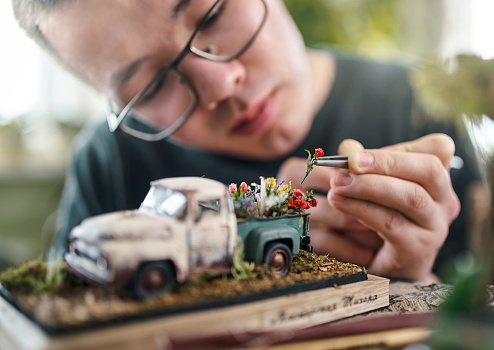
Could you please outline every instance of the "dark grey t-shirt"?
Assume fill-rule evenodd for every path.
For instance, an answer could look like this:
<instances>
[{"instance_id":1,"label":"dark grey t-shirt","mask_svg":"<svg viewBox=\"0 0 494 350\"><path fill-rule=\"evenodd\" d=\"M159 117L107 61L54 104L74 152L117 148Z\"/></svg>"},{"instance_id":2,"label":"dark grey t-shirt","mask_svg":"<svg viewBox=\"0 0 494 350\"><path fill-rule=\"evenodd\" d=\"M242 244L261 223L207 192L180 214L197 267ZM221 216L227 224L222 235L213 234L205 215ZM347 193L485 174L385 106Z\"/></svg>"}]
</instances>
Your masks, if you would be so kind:
<instances>
[{"instance_id":1,"label":"dark grey t-shirt","mask_svg":"<svg viewBox=\"0 0 494 350\"><path fill-rule=\"evenodd\" d=\"M441 125L429 119L416 104L408 79L408 71L406 67L396 64L375 62L349 55L336 54L337 73L332 91L324 105L316 117L312 128L306 138L294 151L282 158L271 161L250 160L212 153L175 144L169 141L149 142L138 140L119 131L111 134L105 123L86 128L75 141L72 161L69 168L59 213L57 231L54 246L59 253L66 249L66 240L71 228L87 217L116 210L137 208L146 195L151 181L159 178L181 176L203 176L221 181L225 183L259 182L259 176L275 176L284 160L293 156L307 158L305 149L312 150L319 147L323 148L326 154L336 154L339 143L347 137L360 141L366 148L376 148L414 139L433 132L443 132L454 138L457 149L456 154L465 161L461 170L452 169L451 174L454 187L460 199L464 203L466 188L471 182L481 178L475 155L467 136L458 132L451 126ZM449 236L436 262L436 267L448 261L457 253L466 249L465 224L465 209L451 227Z\"/></svg>"}]
</instances>

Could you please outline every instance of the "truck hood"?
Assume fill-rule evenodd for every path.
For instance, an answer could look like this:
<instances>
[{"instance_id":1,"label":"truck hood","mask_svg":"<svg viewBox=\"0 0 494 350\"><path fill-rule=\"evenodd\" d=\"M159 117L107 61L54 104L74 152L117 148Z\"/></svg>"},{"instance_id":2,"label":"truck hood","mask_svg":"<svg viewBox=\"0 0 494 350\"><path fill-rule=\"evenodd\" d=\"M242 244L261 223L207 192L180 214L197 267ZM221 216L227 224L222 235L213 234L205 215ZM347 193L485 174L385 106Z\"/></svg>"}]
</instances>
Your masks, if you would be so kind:
<instances>
[{"instance_id":1,"label":"truck hood","mask_svg":"<svg viewBox=\"0 0 494 350\"><path fill-rule=\"evenodd\" d=\"M163 240L172 236L172 227L178 223L173 218L153 216L138 210L128 210L126 211L121 211L104 214L85 219L82 223L71 231L70 240L79 239L89 242L95 243L108 240L139 240L143 238L153 238Z\"/></svg>"}]
</instances>

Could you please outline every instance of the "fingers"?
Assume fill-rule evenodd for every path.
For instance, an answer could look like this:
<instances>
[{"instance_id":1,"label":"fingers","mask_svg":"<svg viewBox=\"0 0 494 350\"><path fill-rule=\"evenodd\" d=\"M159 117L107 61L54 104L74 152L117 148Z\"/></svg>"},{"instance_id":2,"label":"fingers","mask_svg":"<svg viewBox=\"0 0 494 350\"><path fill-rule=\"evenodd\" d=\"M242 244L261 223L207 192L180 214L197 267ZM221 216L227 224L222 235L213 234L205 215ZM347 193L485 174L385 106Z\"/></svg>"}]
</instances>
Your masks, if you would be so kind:
<instances>
[{"instance_id":1,"label":"fingers","mask_svg":"<svg viewBox=\"0 0 494 350\"><path fill-rule=\"evenodd\" d=\"M368 231L367 227L363 225L356 219L348 215L346 215L331 207L328 202L326 196L320 195L313 196L319 201L317 207L310 208L308 211L311 215L310 219L312 228L313 225L322 225L329 227L333 230L339 230Z\"/></svg>"},{"instance_id":2,"label":"fingers","mask_svg":"<svg viewBox=\"0 0 494 350\"><path fill-rule=\"evenodd\" d=\"M312 230L324 230L327 232L339 233L339 239L342 239L350 241L362 248L366 248L375 251L381 247L383 243L382 239L374 232L354 218L335 209L330 206L325 196L319 195L315 196L318 201L318 206L307 211L312 215L310 219L311 225L310 233L312 238ZM322 252L333 254L335 250L334 248L326 252L323 248ZM313 244L314 248L317 245Z\"/></svg>"},{"instance_id":3,"label":"fingers","mask_svg":"<svg viewBox=\"0 0 494 350\"><path fill-rule=\"evenodd\" d=\"M333 206L344 213L357 216L368 225L369 228L381 234L385 241L395 246L406 246L412 241L419 240L420 236L418 234L419 228L404 215L396 210L368 201L350 198L335 194L331 194L330 201ZM427 237L426 228L419 229L424 235L423 239L427 240L427 244L432 244L436 247L440 246L446 237L448 230L448 225L439 219L434 225L435 236ZM415 231L414 237L403 233ZM442 222L443 226L439 227ZM440 236L437 232L441 232Z\"/></svg>"},{"instance_id":4,"label":"fingers","mask_svg":"<svg viewBox=\"0 0 494 350\"><path fill-rule=\"evenodd\" d=\"M354 174L342 172L333 179L334 185L332 190L328 197L330 201L341 199L340 197L356 199L361 201L374 203L383 207L390 208L398 212L419 226L426 228L430 228L434 227L436 220L436 206L438 206L424 188L413 183L392 177L369 174L370 175L362 175L357 178ZM366 213L354 213L354 215L365 215Z\"/></svg>"},{"instance_id":5,"label":"fingers","mask_svg":"<svg viewBox=\"0 0 494 350\"><path fill-rule=\"evenodd\" d=\"M314 225L311 229L310 233L311 239L311 245L314 249L314 252L318 254L328 254L338 260L346 262L350 262L362 266L368 266L370 265L375 254L373 250L362 246L345 238L345 236L332 231L327 230L320 226Z\"/></svg>"},{"instance_id":6,"label":"fingers","mask_svg":"<svg viewBox=\"0 0 494 350\"><path fill-rule=\"evenodd\" d=\"M355 140L351 139L344 139L340 144L338 148L338 154L341 155L348 155L353 152L356 151L363 150L364 148L362 144Z\"/></svg>"},{"instance_id":7,"label":"fingers","mask_svg":"<svg viewBox=\"0 0 494 350\"><path fill-rule=\"evenodd\" d=\"M365 248L370 249L375 252L381 248L384 242L382 238L373 230L368 229L364 231L347 231L340 233L347 239Z\"/></svg>"},{"instance_id":8,"label":"fingers","mask_svg":"<svg viewBox=\"0 0 494 350\"><path fill-rule=\"evenodd\" d=\"M390 150L407 152L412 153L423 153L432 154L438 157L445 168L449 170L451 158L454 156L455 150L455 145L453 140L448 135L435 133L437 134L430 134L409 142L405 142L382 148L384 150Z\"/></svg>"},{"instance_id":9,"label":"fingers","mask_svg":"<svg viewBox=\"0 0 494 350\"><path fill-rule=\"evenodd\" d=\"M456 216L459 209L459 203L451 185L451 180L449 174L438 157L430 154L414 153L405 153L401 151L369 150L363 151L355 151L349 158L349 167L352 172L356 174L369 174L384 175L387 177L400 179L419 185L431 196L434 201L443 203L447 205L447 209L451 216ZM403 191L402 195L406 195L413 207L413 201L421 198L418 192L411 196ZM385 185L381 180L378 185ZM419 189L414 189L414 191L422 191ZM369 185L373 183L369 179Z\"/></svg>"}]
</instances>

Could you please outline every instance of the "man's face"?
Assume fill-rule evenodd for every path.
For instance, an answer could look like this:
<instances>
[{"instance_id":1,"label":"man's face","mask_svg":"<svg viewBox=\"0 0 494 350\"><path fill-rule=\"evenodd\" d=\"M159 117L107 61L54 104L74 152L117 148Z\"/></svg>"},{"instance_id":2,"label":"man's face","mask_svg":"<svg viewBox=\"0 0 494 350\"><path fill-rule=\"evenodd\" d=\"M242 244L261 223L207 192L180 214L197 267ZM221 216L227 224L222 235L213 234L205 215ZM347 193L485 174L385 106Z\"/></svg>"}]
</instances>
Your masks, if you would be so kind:
<instances>
[{"instance_id":1,"label":"man's face","mask_svg":"<svg viewBox=\"0 0 494 350\"><path fill-rule=\"evenodd\" d=\"M189 53L177 67L193 86L198 96L198 104L190 118L172 137L175 141L211 151L250 158L267 159L285 154L298 145L306 134L311 123L313 110L311 77L304 45L298 31L280 0L267 0L268 14L266 23L258 36L246 52L236 59L227 63L213 62ZM107 94L115 101L123 105L139 92L157 73L172 62L184 47L199 21L213 4L214 0L104 0L84 0L63 4L47 16L41 24L41 28L54 49L69 66L97 89ZM155 110L166 112L168 106L158 99L152 103ZM247 7L252 6L253 0L229 0Z\"/></svg>"}]
</instances>

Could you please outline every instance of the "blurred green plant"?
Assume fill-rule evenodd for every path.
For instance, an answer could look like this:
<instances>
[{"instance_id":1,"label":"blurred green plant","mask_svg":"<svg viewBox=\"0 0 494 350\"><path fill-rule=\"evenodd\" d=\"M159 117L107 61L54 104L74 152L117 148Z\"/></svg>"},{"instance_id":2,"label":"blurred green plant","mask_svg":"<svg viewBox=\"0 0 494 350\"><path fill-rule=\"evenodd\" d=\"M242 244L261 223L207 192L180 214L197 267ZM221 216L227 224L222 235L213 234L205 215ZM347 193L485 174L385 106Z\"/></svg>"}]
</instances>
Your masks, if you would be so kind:
<instances>
[{"instance_id":1,"label":"blurred green plant","mask_svg":"<svg viewBox=\"0 0 494 350\"><path fill-rule=\"evenodd\" d=\"M438 317L435 326L435 331L430 340L431 348L435 350L494 350L494 321L492 309L487 307L488 301L485 265L490 263L483 257L477 257L472 254L467 254L455 260L455 283L451 294L440 306Z\"/></svg>"},{"instance_id":2,"label":"blurred green plant","mask_svg":"<svg viewBox=\"0 0 494 350\"><path fill-rule=\"evenodd\" d=\"M494 60L485 60L480 57L472 55L460 55L447 61L432 61L426 62L415 70L411 77L412 84L419 100L431 115L439 116L457 122L462 122L462 117L466 116L474 122L480 122L483 114L494 120Z\"/></svg>"},{"instance_id":3,"label":"blurred green plant","mask_svg":"<svg viewBox=\"0 0 494 350\"><path fill-rule=\"evenodd\" d=\"M452 294L441 306L435 332L431 340L432 350L447 350L466 349L477 350L494 349L494 314L492 306L488 306L487 286L493 283L494 251L494 241L493 220L494 208L490 194L494 193L494 160L492 152L485 157L485 173L490 190L481 185L474 193L470 188L471 199L468 234L471 253L455 258L455 280ZM444 121L462 125L465 118L474 123L481 122L483 114L494 120L494 60L485 60L480 57L471 55L460 55L445 61L429 61L418 67L411 75L411 82L418 99L429 114Z\"/></svg>"},{"instance_id":4,"label":"blurred green plant","mask_svg":"<svg viewBox=\"0 0 494 350\"><path fill-rule=\"evenodd\" d=\"M375 50L398 50L400 39L399 20L396 14L397 1L393 0L312 0L308 1L292 0L283 0L298 26L308 46L327 44L335 46L348 47L364 51L371 48Z\"/></svg>"}]
</instances>

